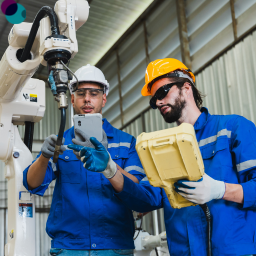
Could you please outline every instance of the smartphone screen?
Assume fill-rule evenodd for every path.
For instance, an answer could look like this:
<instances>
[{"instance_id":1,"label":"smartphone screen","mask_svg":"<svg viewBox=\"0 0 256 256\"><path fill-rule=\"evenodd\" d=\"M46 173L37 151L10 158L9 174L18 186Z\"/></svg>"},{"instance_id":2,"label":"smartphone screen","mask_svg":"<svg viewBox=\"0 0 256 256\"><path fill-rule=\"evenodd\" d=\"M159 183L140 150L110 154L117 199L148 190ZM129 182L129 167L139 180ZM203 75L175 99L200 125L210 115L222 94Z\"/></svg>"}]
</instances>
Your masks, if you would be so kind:
<instances>
[{"instance_id":1,"label":"smartphone screen","mask_svg":"<svg viewBox=\"0 0 256 256\"><path fill-rule=\"evenodd\" d=\"M74 127L75 129L78 128L81 130L90 137L95 137L98 141L102 141L102 115L98 113L96 114L83 114L75 115L73 119L74 121ZM75 133L75 136L77 140L83 141L83 140L79 135Z\"/></svg>"}]
</instances>

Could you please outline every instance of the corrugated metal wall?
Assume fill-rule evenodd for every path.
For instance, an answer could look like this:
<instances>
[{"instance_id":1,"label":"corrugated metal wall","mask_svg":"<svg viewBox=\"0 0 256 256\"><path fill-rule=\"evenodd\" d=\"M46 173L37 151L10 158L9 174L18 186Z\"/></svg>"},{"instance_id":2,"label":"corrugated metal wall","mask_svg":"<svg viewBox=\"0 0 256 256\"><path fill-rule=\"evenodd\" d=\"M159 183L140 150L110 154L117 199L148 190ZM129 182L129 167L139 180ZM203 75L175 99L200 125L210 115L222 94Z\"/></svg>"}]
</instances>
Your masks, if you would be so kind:
<instances>
[{"instance_id":1,"label":"corrugated metal wall","mask_svg":"<svg viewBox=\"0 0 256 256\"><path fill-rule=\"evenodd\" d=\"M116 127L120 128L130 121L148 107L148 99L141 96L140 91L144 83L144 73L148 62L156 59L169 57L176 58L181 60L181 52L175 0L164 0L159 2L158 7L149 15L144 18L133 31L128 34L115 48L109 51L104 59L98 63L98 67L102 70L110 84L110 91L105 109L103 111L104 116ZM186 13L188 34L190 53L192 64L192 70L195 72L214 57L227 47L231 45L234 41L230 2L229 0L187 0L185 9ZM256 0L235 0L234 7L238 38L250 29L256 25ZM121 116L121 108L123 113L123 124ZM120 82L117 74L120 73Z\"/></svg>"},{"instance_id":2,"label":"corrugated metal wall","mask_svg":"<svg viewBox=\"0 0 256 256\"><path fill-rule=\"evenodd\" d=\"M237 114L242 115L254 122L256 121L256 104L255 106L256 98L256 52L255 48L256 40L256 32L246 38L240 43L221 57L210 66L198 75L196 82L199 89L208 96L205 99L205 104L209 109L211 113L218 114Z\"/></svg>"}]
</instances>

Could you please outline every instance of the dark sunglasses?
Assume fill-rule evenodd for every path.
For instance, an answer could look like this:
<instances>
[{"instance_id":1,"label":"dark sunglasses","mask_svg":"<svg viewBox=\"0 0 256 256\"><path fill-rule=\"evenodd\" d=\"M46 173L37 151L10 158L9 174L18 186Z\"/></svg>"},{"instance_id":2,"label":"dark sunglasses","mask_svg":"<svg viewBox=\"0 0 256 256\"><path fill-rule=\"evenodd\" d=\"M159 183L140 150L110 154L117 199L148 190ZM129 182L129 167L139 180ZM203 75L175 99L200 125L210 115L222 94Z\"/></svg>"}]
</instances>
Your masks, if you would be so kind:
<instances>
[{"instance_id":1,"label":"dark sunglasses","mask_svg":"<svg viewBox=\"0 0 256 256\"><path fill-rule=\"evenodd\" d=\"M175 83L170 83L163 86L158 89L155 94L151 99L149 103L151 107L151 108L156 109L157 109L156 102L157 100L161 100L165 98L172 86L179 84L185 84L182 82L177 82Z\"/></svg>"}]
</instances>

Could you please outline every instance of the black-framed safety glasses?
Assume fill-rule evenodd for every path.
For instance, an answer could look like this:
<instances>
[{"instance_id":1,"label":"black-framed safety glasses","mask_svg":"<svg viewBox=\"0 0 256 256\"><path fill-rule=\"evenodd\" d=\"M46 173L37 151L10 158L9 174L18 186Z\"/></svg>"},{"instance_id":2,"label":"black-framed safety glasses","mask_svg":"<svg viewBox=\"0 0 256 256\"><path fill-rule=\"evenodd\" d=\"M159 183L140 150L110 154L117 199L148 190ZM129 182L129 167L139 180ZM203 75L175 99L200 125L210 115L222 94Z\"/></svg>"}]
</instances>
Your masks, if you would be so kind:
<instances>
[{"instance_id":1,"label":"black-framed safety glasses","mask_svg":"<svg viewBox=\"0 0 256 256\"><path fill-rule=\"evenodd\" d=\"M102 92L104 95L104 89L88 88L80 88L76 90L74 91L76 92L74 92L78 98L84 98L86 95L86 93L89 93L89 96L92 98L96 98L100 96Z\"/></svg>"},{"instance_id":2,"label":"black-framed safety glasses","mask_svg":"<svg viewBox=\"0 0 256 256\"><path fill-rule=\"evenodd\" d=\"M177 82L175 83L170 83L163 86L158 89L154 95L150 100L149 105L150 103L151 108L156 109L157 109L156 102L157 100L161 100L165 98L172 86L179 84L184 84L184 82Z\"/></svg>"}]
</instances>

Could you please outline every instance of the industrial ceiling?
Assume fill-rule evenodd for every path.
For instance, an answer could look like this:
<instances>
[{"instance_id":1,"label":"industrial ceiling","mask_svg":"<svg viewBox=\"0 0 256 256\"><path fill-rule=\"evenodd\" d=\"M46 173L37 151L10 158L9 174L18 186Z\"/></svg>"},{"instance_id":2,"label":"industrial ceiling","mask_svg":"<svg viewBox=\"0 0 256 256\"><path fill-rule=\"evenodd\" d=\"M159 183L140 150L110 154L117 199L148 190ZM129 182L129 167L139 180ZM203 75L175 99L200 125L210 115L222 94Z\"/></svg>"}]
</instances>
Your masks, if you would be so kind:
<instances>
[{"instance_id":1,"label":"industrial ceiling","mask_svg":"<svg viewBox=\"0 0 256 256\"><path fill-rule=\"evenodd\" d=\"M80 67L88 63L92 65L96 64L101 58L140 15L154 0L131 0L127 1L119 0L89 0L88 2L90 6L90 12L88 21L77 31L77 36L79 49L79 53L75 57L70 63L70 68L75 71ZM28 0L16 0L26 8L26 18L25 22L33 22L36 14L42 6L49 6L53 8L56 0L46 0L42 1ZM0 11L0 56L2 56L8 46L8 42L7 38L12 26L6 19L3 13ZM36 73L37 78L47 79L47 69L41 65Z\"/></svg>"}]
</instances>

